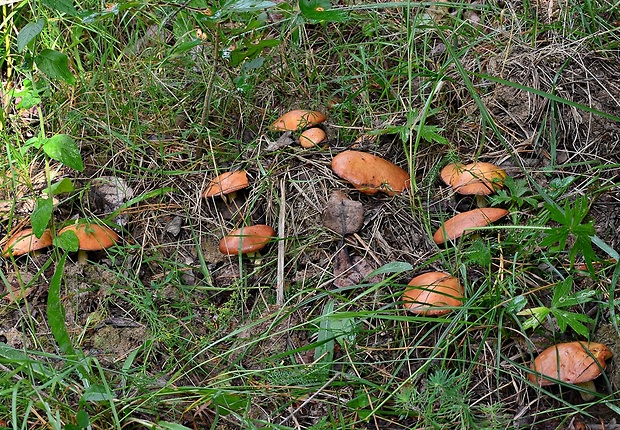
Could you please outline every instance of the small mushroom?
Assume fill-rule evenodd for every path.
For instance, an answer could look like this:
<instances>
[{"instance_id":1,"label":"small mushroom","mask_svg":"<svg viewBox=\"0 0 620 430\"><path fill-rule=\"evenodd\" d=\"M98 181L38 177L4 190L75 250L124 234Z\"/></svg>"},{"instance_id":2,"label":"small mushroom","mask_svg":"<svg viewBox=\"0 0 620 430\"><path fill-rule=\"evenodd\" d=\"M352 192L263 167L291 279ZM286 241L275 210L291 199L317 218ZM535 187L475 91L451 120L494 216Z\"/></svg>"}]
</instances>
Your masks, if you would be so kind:
<instances>
[{"instance_id":1,"label":"small mushroom","mask_svg":"<svg viewBox=\"0 0 620 430\"><path fill-rule=\"evenodd\" d=\"M606 367L606 360L611 358L613 354L606 345L593 342L589 343L580 341L555 344L546 349L533 361L531 368L534 373L528 373L528 380L540 386L547 386L562 381L567 383L580 385L595 391L592 381L598 377ZM553 378L557 381L544 378Z\"/></svg>"},{"instance_id":2,"label":"small mushroom","mask_svg":"<svg viewBox=\"0 0 620 430\"><path fill-rule=\"evenodd\" d=\"M78 264L85 264L87 260L87 251L100 251L115 245L120 237L112 230L105 226L88 222L80 222L65 227L59 231L59 236L68 231L73 231L76 235L79 241L78 258Z\"/></svg>"},{"instance_id":3,"label":"small mushroom","mask_svg":"<svg viewBox=\"0 0 620 430\"><path fill-rule=\"evenodd\" d=\"M233 200L235 196L236 192L249 186L249 182L247 177L247 173L244 169L239 171L227 172L222 174L211 180L208 186L205 190L202 195L203 198L216 197L221 197L225 199L227 195L229 200Z\"/></svg>"},{"instance_id":4,"label":"small mushroom","mask_svg":"<svg viewBox=\"0 0 620 430\"><path fill-rule=\"evenodd\" d=\"M11 256L11 255L15 257L52 246L53 240L49 229L45 230L40 238L37 238L33 231L30 227L29 229L24 229L10 237L3 249L2 255L5 257Z\"/></svg>"},{"instance_id":5,"label":"small mushroom","mask_svg":"<svg viewBox=\"0 0 620 430\"><path fill-rule=\"evenodd\" d=\"M325 121L326 119L325 115L317 111L299 110L293 110L286 113L276 120L269 128L272 131L299 131L311 126L319 124Z\"/></svg>"},{"instance_id":6,"label":"small mushroom","mask_svg":"<svg viewBox=\"0 0 620 430\"><path fill-rule=\"evenodd\" d=\"M476 162L463 166L454 168L457 172L460 169L461 173L451 179L451 185L457 193L465 195L488 195L492 194L498 189L503 188L503 181L507 175L504 169L491 163L483 162Z\"/></svg>"},{"instance_id":7,"label":"small mushroom","mask_svg":"<svg viewBox=\"0 0 620 430\"><path fill-rule=\"evenodd\" d=\"M220 241L219 245L219 249L222 254L231 255L236 255L243 254L252 257L268 244L276 235L275 230L267 225L259 224L250 226L242 227L231 232Z\"/></svg>"},{"instance_id":8,"label":"small mushroom","mask_svg":"<svg viewBox=\"0 0 620 430\"><path fill-rule=\"evenodd\" d=\"M506 210L501 208L478 208L469 211L463 212L446 221L433 235L433 240L438 244L442 244L449 240L454 240L462 236L466 231L473 228L486 226L496 221L510 213Z\"/></svg>"},{"instance_id":9,"label":"small mushroom","mask_svg":"<svg viewBox=\"0 0 620 430\"><path fill-rule=\"evenodd\" d=\"M410 188L410 175L406 171L387 160L374 155L363 152L351 150L346 150L334 157L331 164L333 171L340 177L350 182L355 188L364 193L372 195L380 191L392 196L402 193L406 189Z\"/></svg>"},{"instance_id":10,"label":"small mushroom","mask_svg":"<svg viewBox=\"0 0 620 430\"><path fill-rule=\"evenodd\" d=\"M299 139L300 145L304 148L308 149L317 145L322 142L326 139L326 133L322 129L317 127L313 127L306 130L301 134Z\"/></svg>"},{"instance_id":11,"label":"small mushroom","mask_svg":"<svg viewBox=\"0 0 620 430\"><path fill-rule=\"evenodd\" d=\"M452 310L451 308L461 306L464 294L464 290L457 278L443 272L428 272L413 278L407 285L412 288L407 288L403 294L404 307L410 311L417 314L431 316L439 316L447 314Z\"/></svg>"}]
</instances>

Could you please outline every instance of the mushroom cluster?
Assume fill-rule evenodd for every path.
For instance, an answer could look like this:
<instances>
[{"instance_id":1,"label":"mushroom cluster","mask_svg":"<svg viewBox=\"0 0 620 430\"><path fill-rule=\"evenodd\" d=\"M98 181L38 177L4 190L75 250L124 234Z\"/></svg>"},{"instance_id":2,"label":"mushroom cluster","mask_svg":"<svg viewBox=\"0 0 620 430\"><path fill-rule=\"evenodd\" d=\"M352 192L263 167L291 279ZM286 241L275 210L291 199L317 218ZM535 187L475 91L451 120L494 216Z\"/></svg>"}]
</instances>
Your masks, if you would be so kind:
<instances>
[{"instance_id":1,"label":"mushroom cluster","mask_svg":"<svg viewBox=\"0 0 620 430\"><path fill-rule=\"evenodd\" d=\"M301 110L291 110L276 120L269 128L270 131L289 132L297 132L302 131L299 140L301 146L307 149L317 145L323 142L327 136L324 130L317 126L326 120L326 116L317 111Z\"/></svg>"},{"instance_id":2,"label":"mushroom cluster","mask_svg":"<svg viewBox=\"0 0 620 430\"><path fill-rule=\"evenodd\" d=\"M435 243L441 244L458 239L464 234L477 228L486 226L508 215L508 211L501 208L488 208L483 197L494 193L503 187L503 183L508 174L504 169L491 163L483 162L476 162L465 165L458 163L452 163L445 166L440 173L440 177L445 184L450 186L457 193L463 195L472 195L476 197L476 201L480 207L469 211L463 212L444 222L433 236Z\"/></svg>"}]
</instances>

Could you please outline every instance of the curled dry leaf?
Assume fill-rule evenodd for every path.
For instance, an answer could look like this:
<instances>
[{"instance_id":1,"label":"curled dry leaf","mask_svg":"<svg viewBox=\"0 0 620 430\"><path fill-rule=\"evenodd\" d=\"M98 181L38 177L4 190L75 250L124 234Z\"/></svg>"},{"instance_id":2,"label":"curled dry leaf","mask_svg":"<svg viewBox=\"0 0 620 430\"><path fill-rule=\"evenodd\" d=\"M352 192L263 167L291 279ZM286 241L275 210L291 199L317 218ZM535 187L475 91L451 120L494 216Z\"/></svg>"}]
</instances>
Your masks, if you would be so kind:
<instances>
[{"instance_id":1,"label":"curled dry leaf","mask_svg":"<svg viewBox=\"0 0 620 430\"><path fill-rule=\"evenodd\" d=\"M338 234L343 235L354 233L359 231L363 224L364 218L364 210L361 202L351 200L342 191L334 191L327 202L327 206L323 214L323 222L324 226L332 230Z\"/></svg>"},{"instance_id":2,"label":"curled dry leaf","mask_svg":"<svg viewBox=\"0 0 620 430\"><path fill-rule=\"evenodd\" d=\"M341 288L359 284L365 278L377 268L365 259L359 256L355 256L351 257L346 247L343 247L336 256L334 264L334 276L335 274L334 284L336 287ZM380 276L375 276L367 279L367 283L376 283L381 281Z\"/></svg>"},{"instance_id":3,"label":"curled dry leaf","mask_svg":"<svg viewBox=\"0 0 620 430\"><path fill-rule=\"evenodd\" d=\"M274 141L270 141L266 149L269 152L278 150L291 145L294 143L293 132L291 131L287 131L281 135L278 139Z\"/></svg>"}]
</instances>

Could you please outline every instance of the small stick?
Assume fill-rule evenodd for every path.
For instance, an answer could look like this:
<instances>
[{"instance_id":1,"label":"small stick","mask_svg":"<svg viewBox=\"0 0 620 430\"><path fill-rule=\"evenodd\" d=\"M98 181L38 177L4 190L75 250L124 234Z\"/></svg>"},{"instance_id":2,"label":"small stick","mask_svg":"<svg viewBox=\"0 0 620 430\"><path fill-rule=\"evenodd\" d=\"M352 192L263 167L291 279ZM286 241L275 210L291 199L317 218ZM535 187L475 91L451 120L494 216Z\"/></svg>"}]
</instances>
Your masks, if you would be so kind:
<instances>
[{"instance_id":1,"label":"small stick","mask_svg":"<svg viewBox=\"0 0 620 430\"><path fill-rule=\"evenodd\" d=\"M283 306L284 302L284 269L285 247L284 239L285 235L285 223L286 209L285 198L286 200L285 182L282 178L280 182L281 193L278 224L278 246L277 269L276 305Z\"/></svg>"}]
</instances>

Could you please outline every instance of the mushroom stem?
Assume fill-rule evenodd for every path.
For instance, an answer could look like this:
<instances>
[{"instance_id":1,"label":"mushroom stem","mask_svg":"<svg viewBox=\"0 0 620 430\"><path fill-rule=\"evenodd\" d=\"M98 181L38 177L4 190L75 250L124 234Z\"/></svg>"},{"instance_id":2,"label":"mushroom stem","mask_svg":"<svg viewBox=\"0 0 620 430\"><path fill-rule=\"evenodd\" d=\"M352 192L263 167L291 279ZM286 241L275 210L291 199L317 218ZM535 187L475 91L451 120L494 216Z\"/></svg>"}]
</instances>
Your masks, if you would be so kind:
<instances>
[{"instance_id":1,"label":"mushroom stem","mask_svg":"<svg viewBox=\"0 0 620 430\"><path fill-rule=\"evenodd\" d=\"M86 250L79 249L81 250L78 250L77 259L78 257L78 264L83 265L87 264L88 255Z\"/></svg>"},{"instance_id":2,"label":"mushroom stem","mask_svg":"<svg viewBox=\"0 0 620 430\"><path fill-rule=\"evenodd\" d=\"M477 207L482 208L488 207L488 203L484 195L475 195L475 198Z\"/></svg>"},{"instance_id":3,"label":"mushroom stem","mask_svg":"<svg viewBox=\"0 0 620 430\"><path fill-rule=\"evenodd\" d=\"M596 387L593 381L584 381L586 382L577 383L576 385L581 388L579 391L581 398L585 401L590 401L594 400L597 396L593 393L597 393Z\"/></svg>"}]
</instances>

